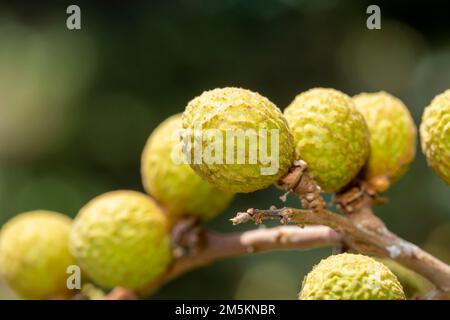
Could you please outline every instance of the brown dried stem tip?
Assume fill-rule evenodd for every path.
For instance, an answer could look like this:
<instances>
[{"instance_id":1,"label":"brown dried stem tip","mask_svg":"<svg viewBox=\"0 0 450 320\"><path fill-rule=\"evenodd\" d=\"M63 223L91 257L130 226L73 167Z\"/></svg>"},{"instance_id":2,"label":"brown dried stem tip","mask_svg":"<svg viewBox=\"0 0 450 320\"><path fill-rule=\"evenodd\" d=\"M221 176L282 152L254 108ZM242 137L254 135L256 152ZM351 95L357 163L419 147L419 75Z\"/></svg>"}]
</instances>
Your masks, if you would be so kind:
<instances>
[{"instance_id":1,"label":"brown dried stem tip","mask_svg":"<svg viewBox=\"0 0 450 320\"><path fill-rule=\"evenodd\" d=\"M365 207L371 207L378 204L383 204L387 202L387 198L381 197L367 182L358 180L343 190L335 194L333 201L338 209L347 214L350 214L361 211Z\"/></svg>"},{"instance_id":2,"label":"brown dried stem tip","mask_svg":"<svg viewBox=\"0 0 450 320\"><path fill-rule=\"evenodd\" d=\"M326 203L321 195L322 191L315 181L312 173L307 170L308 168L306 163L302 160L296 160L294 163L289 172L277 182L285 191L293 193L299 196L303 209L320 210L326 208ZM280 199L284 201L286 194Z\"/></svg>"}]
</instances>

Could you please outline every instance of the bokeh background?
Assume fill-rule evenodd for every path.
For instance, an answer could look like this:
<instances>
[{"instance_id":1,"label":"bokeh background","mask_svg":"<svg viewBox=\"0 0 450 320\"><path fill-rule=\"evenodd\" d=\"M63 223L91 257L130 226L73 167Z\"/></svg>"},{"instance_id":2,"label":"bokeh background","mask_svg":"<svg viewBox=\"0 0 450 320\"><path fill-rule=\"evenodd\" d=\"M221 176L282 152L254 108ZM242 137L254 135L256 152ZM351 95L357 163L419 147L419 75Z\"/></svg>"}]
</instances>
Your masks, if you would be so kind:
<instances>
[{"instance_id":1,"label":"bokeh background","mask_svg":"<svg viewBox=\"0 0 450 320\"><path fill-rule=\"evenodd\" d=\"M424 108L435 95L450 87L450 23L444 1L433 1L279 0L221 0L153 1L125 5L122 1L78 2L82 12L82 31L68 31L65 24L67 2L58 4L9 2L0 2L0 223L21 212L36 209L49 209L75 216L79 208L94 196L110 190L127 188L142 190L139 172L141 150L148 136L158 123L170 115L182 111L189 100L207 89L226 86L241 86L262 93L283 109L300 92L315 86L334 87L351 95L364 91L386 90L402 99L408 106L418 125ZM318 250L273 252L224 261L189 273L164 287L153 298L256 298L294 299L304 276L320 259L330 254L331 248ZM395 232L427 249L445 261L450 263L450 187L444 184L427 165L420 150L409 172L387 194L391 202L375 210ZM251 224L233 228L228 220L236 211L252 207L265 208L273 204L278 205L280 192L274 188L246 195L239 195L226 212L208 224L209 228L225 232L254 228ZM366 7L371 4L381 5L382 30L366 29ZM15 298L13 294L0 281L0 298ZM290 199L289 203L296 206L296 200Z\"/></svg>"}]
</instances>

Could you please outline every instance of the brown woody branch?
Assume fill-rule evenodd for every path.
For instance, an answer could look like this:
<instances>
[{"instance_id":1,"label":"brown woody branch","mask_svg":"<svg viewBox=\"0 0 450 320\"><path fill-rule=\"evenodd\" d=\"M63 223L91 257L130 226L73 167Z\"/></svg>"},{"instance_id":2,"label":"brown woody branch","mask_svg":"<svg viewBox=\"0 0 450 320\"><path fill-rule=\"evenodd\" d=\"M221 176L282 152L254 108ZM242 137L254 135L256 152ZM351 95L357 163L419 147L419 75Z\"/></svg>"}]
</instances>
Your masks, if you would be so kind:
<instances>
[{"instance_id":1,"label":"brown woody branch","mask_svg":"<svg viewBox=\"0 0 450 320\"><path fill-rule=\"evenodd\" d=\"M305 210L290 208L273 209L266 210L250 209L244 213L238 213L236 217L231 220L235 224L240 224L251 220L260 223L264 220L273 219L277 219L284 223L293 223L300 225L318 224L328 226L341 234L344 244L353 250L366 254L372 254L390 258L411 269L422 275L435 285L437 289L445 293L450 293L450 267L444 263L408 241L402 239L388 230L381 221L372 214L369 206L357 214L359 215L346 217L324 209L319 211Z\"/></svg>"},{"instance_id":2,"label":"brown woody branch","mask_svg":"<svg viewBox=\"0 0 450 320\"><path fill-rule=\"evenodd\" d=\"M221 260L246 254L261 252L278 249L307 249L325 246L331 246L339 244L342 240L340 235L336 232L329 228L324 226L312 226L302 229L292 226L282 226L273 228L262 228L245 232L232 234L221 234L210 231L206 232L202 241L202 245L195 254L184 256L177 258L169 269L161 278L154 282L142 291L141 294L150 294L164 284L186 272L199 267L204 266L215 261Z\"/></svg>"},{"instance_id":3,"label":"brown woody branch","mask_svg":"<svg viewBox=\"0 0 450 320\"><path fill-rule=\"evenodd\" d=\"M144 296L152 293L166 283L191 270L197 268L204 266L216 261L248 254L279 249L307 249L328 246L332 246L339 245L342 241L341 235L335 231L325 226L311 226L301 229L295 226L280 226L272 228L261 228L240 233L222 234L211 231L206 231L202 236L201 243L203 244L191 255L182 256L175 259L166 273L143 289L138 294ZM107 295L107 299L118 300L122 300L135 298L136 294L132 291L124 288L116 288Z\"/></svg>"},{"instance_id":4,"label":"brown woody branch","mask_svg":"<svg viewBox=\"0 0 450 320\"><path fill-rule=\"evenodd\" d=\"M320 190L312 175L307 169L307 164L302 161L297 161L286 176L281 179L279 183L288 191L294 193L300 198L303 207L310 211L291 209L279 210L281 222L292 221L298 224L320 224L325 225L343 234L344 245L361 253L372 254L388 257L424 276L436 286L434 297L450 297L450 266L429 254L413 244L399 237L387 229L383 221L373 213L372 208L375 204L385 203L386 199L379 196L373 189L371 184L363 180L356 180L335 195L334 201L338 207L346 216L342 216L327 210L320 192L310 192L314 190ZM261 212L255 216L257 222L262 219ZM273 219L274 211L267 216Z\"/></svg>"}]
</instances>

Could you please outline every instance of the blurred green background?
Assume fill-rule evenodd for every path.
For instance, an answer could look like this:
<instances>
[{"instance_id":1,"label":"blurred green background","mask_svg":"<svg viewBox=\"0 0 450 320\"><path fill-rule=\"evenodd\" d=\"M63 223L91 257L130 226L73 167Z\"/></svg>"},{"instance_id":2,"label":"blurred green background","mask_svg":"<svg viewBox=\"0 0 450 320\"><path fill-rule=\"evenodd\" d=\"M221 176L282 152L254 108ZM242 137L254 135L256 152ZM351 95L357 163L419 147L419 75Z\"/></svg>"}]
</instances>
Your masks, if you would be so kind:
<instances>
[{"instance_id":1,"label":"blurred green background","mask_svg":"<svg viewBox=\"0 0 450 320\"><path fill-rule=\"evenodd\" d=\"M182 111L189 100L204 90L226 86L242 86L267 96L282 109L300 92L315 86L333 87L351 95L364 91L386 90L402 99L408 105L418 125L424 108L435 95L450 87L450 35L449 8L442 7L443 1L398 1L384 2L337 0L252 0L180 1L152 1L127 5L119 1L81 2L82 31L68 31L65 24L67 3L0 3L0 223L23 211L38 209L56 210L74 217L79 208L94 196L110 190L127 188L142 190L139 171L140 153L147 138L157 124L170 115ZM322 258L330 254L331 249L273 252L224 261L189 273L164 287L153 298L277 298L294 299L304 275ZM415 161L407 175L387 192L391 202L375 210L395 232L427 249L445 261L450 262L450 187L444 184L426 164L419 148ZM254 228L251 224L233 228L228 220L236 211L252 207L266 208L273 204L280 205L278 189L271 189L239 196L224 214L208 224L210 228L225 232ZM381 5L382 30L366 29L366 7L373 3ZM0 283L0 298L14 298L13 294ZM290 199L289 204L296 205L296 200Z\"/></svg>"}]
</instances>

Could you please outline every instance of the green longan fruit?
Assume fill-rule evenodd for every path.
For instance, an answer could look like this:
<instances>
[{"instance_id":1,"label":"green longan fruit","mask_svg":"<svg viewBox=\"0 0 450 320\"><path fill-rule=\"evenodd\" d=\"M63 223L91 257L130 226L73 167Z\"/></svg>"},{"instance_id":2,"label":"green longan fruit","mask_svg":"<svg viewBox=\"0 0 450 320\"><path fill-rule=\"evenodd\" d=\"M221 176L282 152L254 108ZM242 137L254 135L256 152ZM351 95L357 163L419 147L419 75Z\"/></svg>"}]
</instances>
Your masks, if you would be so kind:
<instances>
[{"instance_id":1,"label":"green longan fruit","mask_svg":"<svg viewBox=\"0 0 450 320\"><path fill-rule=\"evenodd\" d=\"M383 264L369 257L363 255L343 253L331 256L323 260L317 265L313 269L304 279L299 297L302 300L404 300L405 296L402 286L394 274Z\"/></svg>"},{"instance_id":2,"label":"green longan fruit","mask_svg":"<svg viewBox=\"0 0 450 320\"><path fill-rule=\"evenodd\" d=\"M293 102L285 109L284 114L294 135L295 146L297 157L305 161L308 165L309 170L313 173L321 189L327 192L336 192L345 186L355 177L366 162L369 152L369 136L367 126L363 117L356 108L351 98L342 92L333 89L315 88L297 95Z\"/></svg>"},{"instance_id":3,"label":"green longan fruit","mask_svg":"<svg viewBox=\"0 0 450 320\"><path fill-rule=\"evenodd\" d=\"M115 191L98 196L92 200L81 209L74 222L70 238L70 249L83 271L97 284L108 289L118 286L133 289L138 289L154 280L166 270L171 260L171 252L168 220L163 212L149 196L133 191Z\"/></svg>"},{"instance_id":4,"label":"green longan fruit","mask_svg":"<svg viewBox=\"0 0 450 320\"><path fill-rule=\"evenodd\" d=\"M141 171L142 179L145 190L161 203L168 211L171 217L178 217L182 215L189 215L198 217L205 220L215 217L225 209L233 199L233 194L221 191L213 187L199 176L195 172L189 165L182 162L183 158L181 147L181 142L178 131L182 129L181 114L177 114L168 118L157 127L148 139L142 155L141 166Z\"/></svg>"},{"instance_id":5,"label":"green longan fruit","mask_svg":"<svg viewBox=\"0 0 450 320\"><path fill-rule=\"evenodd\" d=\"M365 170L365 178L377 191L382 192L386 190L406 172L415 155L416 147L416 127L409 111L402 101L395 97L385 92L378 92L376 93L363 93L356 95L353 99L357 108L363 115L369 128L370 138L370 152L367 164Z\"/></svg>"},{"instance_id":6,"label":"green longan fruit","mask_svg":"<svg viewBox=\"0 0 450 320\"><path fill-rule=\"evenodd\" d=\"M428 163L441 178L448 184L450 184L450 89L434 98L429 106L425 110L423 114L420 129L421 142L422 150L426 157Z\"/></svg>"},{"instance_id":7,"label":"green longan fruit","mask_svg":"<svg viewBox=\"0 0 450 320\"><path fill-rule=\"evenodd\" d=\"M70 218L62 214L49 211L40 210L20 214L8 221L2 228L0 236L0 267L1 273L13 290L23 297L29 299L39 299L62 298L67 297L69 293L66 282L68 277L67 270L68 266L76 264L69 250L69 236L72 222Z\"/></svg>"},{"instance_id":8,"label":"green longan fruit","mask_svg":"<svg viewBox=\"0 0 450 320\"><path fill-rule=\"evenodd\" d=\"M280 110L270 101L259 94L246 89L227 87L204 92L199 96L190 101L183 114L182 121L185 132L191 134L190 138L183 137L186 149L190 151L190 165L200 176L211 184L224 191L239 193L250 192L265 188L275 183L288 172L294 160L294 153L293 138L286 121ZM200 148L202 157L195 158Z\"/></svg>"}]
</instances>

